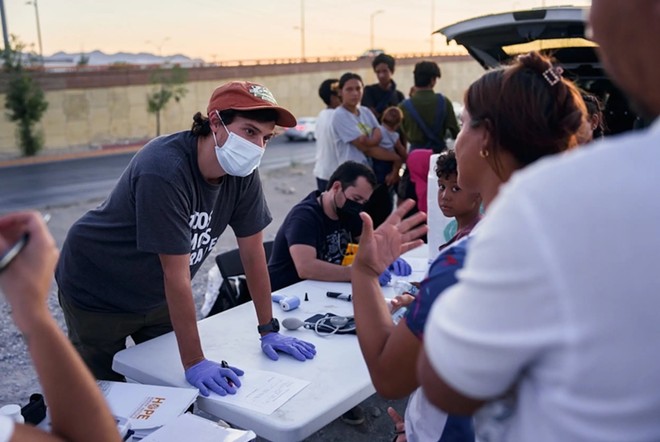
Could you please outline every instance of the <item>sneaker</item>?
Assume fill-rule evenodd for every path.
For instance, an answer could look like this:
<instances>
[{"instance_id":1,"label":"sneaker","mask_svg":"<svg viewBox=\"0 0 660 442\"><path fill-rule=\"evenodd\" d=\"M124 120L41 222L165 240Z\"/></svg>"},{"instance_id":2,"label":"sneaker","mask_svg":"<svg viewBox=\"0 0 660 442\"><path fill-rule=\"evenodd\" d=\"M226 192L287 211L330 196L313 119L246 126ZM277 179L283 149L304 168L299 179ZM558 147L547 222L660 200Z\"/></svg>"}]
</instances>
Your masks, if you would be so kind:
<instances>
[{"instance_id":1,"label":"sneaker","mask_svg":"<svg viewBox=\"0 0 660 442\"><path fill-rule=\"evenodd\" d=\"M365 420L365 415L363 409L358 405L353 408L341 416L341 420L345 423L349 425L356 425L354 426L361 425Z\"/></svg>"}]
</instances>

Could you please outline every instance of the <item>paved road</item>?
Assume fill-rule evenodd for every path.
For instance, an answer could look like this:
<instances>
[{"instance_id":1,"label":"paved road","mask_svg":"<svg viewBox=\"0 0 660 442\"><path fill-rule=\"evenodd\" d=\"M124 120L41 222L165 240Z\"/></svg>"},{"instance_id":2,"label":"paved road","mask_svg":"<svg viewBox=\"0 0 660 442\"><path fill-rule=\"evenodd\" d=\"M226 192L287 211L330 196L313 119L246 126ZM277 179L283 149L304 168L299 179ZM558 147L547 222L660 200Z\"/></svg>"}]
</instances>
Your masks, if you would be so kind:
<instances>
[{"instance_id":1,"label":"paved road","mask_svg":"<svg viewBox=\"0 0 660 442\"><path fill-rule=\"evenodd\" d=\"M101 198L108 194L135 153L122 153L28 165L0 168L0 214L28 208L42 209L47 207L64 205ZM315 149L315 142L287 142L284 137L278 137L271 142L265 152L259 169L264 170L289 166L293 163L309 163L314 161Z\"/></svg>"}]
</instances>

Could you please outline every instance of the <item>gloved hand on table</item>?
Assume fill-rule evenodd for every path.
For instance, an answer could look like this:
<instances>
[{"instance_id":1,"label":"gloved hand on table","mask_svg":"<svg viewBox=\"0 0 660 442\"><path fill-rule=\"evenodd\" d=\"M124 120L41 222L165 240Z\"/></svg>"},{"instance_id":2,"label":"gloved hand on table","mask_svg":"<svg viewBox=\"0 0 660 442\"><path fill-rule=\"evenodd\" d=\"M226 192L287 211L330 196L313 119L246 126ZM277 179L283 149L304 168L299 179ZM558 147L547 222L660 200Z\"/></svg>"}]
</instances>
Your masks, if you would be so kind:
<instances>
[{"instance_id":1,"label":"gloved hand on table","mask_svg":"<svg viewBox=\"0 0 660 442\"><path fill-rule=\"evenodd\" d=\"M409 263L402 258L397 258L388 268L391 272L398 276L409 276L412 272L412 268Z\"/></svg>"},{"instance_id":2,"label":"gloved hand on table","mask_svg":"<svg viewBox=\"0 0 660 442\"><path fill-rule=\"evenodd\" d=\"M316 353L315 345L289 336L282 335L276 332L271 332L261 337L261 344L262 350L270 359L275 360L279 359L278 351L289 354L300 361L304 361L307 359L313 359Z\"/></svg>"},{"instance_id":3,"label":"gloved hand on table","mask_svg":"<svg viewBox=\"0 0 660 442\"><path fill-rule=\"evenodd\" d=\"M198 389L203 396L209 396L209 390L223 396L230 394L235 394L241 383L238 377L243 375L245 372L235 367L230 367L224 368L219 364L209 360L205 359L185 370L185 376L187 381Z\"/></svg>"},{"instance_id":4,"label":"gloved hand on table","mask_svg":"<svg viewBox=\"0 0 660 442\"><path fill-rule=\"evenodd\" d=\"M379 285L382 287L387 285L390 281L392 278L391 272L387 269L385 269L385 270L378 278Z\"/></svg>"}]
</instances>

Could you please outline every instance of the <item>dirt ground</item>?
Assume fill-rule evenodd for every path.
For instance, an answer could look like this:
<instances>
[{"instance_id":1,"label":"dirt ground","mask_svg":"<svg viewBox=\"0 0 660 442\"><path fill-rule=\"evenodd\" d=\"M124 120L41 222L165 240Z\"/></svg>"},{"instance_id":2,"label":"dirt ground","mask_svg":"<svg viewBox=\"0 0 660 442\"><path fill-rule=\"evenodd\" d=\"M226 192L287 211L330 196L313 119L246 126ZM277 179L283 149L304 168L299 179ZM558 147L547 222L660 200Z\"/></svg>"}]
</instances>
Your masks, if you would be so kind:
<instances>
[{"instance_id":1,"label":"dirt ground","mask_svg":"<svg viewBox=\"0 0 660 442\"><path fill-rule=\"evenodd\" d=\"M9 308L6 303L0 301L0 341L2 348L0 352L0 405L11 403L26 404L31 393L42 392L22 338L11 322ZM294 164L289 167L261 172L266 196L274 220L265 230L265 240L274 239L277 230L291 207L316 187L312 171L313 164ZM391 441L393 426L386 411L388 406L392 406L403 415L406 400L388 401L374 395L361 404L365 411L366 422L357 426L350 426L337 419L305 440L311 442L332 441ZM50 229L58 244L61 245L69 228L83 213L99 204L100 200L78 202L74 205L39 208L51 214ZM215 264L211 256L204 264L193 281L193 292L198 311L203 303L207 285L207 273ZM213 255L235 248L236 242L232 232L229 230L222 235L215 248ZM55 283L53 285L49 299L49 306L61 327L65 329L64 320L57 300Z\"/></svg>"}]
</instances>

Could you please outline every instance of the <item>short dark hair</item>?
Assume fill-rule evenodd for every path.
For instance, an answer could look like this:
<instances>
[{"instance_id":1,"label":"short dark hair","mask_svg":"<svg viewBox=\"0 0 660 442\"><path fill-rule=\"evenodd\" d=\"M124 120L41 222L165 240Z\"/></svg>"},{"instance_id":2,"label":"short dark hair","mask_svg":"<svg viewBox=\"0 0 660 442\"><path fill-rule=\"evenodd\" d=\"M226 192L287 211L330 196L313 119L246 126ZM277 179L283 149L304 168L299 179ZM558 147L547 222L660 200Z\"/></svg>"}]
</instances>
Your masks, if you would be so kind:
<instances>
[{"instance_id":1,"label":"short dark hair","mask_svg":"<svg viewBox=\"0 0 660 442\"><path fill-rule=\"evenodd\" d=\"M330 100L332 95L337 95L336 87L338 87L338 80L333 78L331 79L327 79L322 82L319 88L318 92L319 96L323 101L326 105L330 106ZM333 85L335 86L333 89Z\"/></svg>"},{"instance_id":2,"label":"short dark hair","mask_svg":"<svg viewBox=\"0 0 660 442\"><path fill-rule=\"evenodd\" d=\"M436 161L436 169L435 169L438 179L442 178L449 179L453 175L458 175L457 167L457 163L455 153L453 150L446 150L440 153Z\"/></svg>"},{"instance_id":3,"label":"short dark hair","mask_svg":"<svg viewBox=\"0 0 660 442\"><path fill-rule=\"evenodd\" d=\"M354 79L355 79L361 82L360 83L364 84L362 79L361 76L356 73L350 72L346 72L340 77L339 82L339 89L342 89L347 81Z\"/></svg>"},{"instance_id":4,"label":"short dark hair","mask_svg":"<svg viewBox=\"0 0 660 442\"><path fill-rule=\"evenodd\" d=\"M372 62L372 67L374 71L378 65L383 63L386 64L391 72L394 73L395 65L395 59L391 56L387 54L383 53L381 53L374 58Z\"/></svg>"},{"instance_id":5,"label":"short dark hair","mask_svg":"<svg viewBox=\"0 0 660 442\"><path fill-rule=\"evenodd\" d=\"M376 177L372 169L365 165L354 161L347 161L338 166L338 167L332 174L328 181L326 190L329 190L337 180L341 183L342 190L355 185L356 180L360 177L364 177L372 187L376 187Z\"/></svg>"},{"instance_id":6,"label":"short dark hair","mask_svg":"<svg viewBox=\"0 0 660 442\"><path fill-rule=\"evenodd\" d=\"M413 72L414 76L414 83L416 87L428 87L432 83L433 79L437 78L441 78L441 73L440 68L436 62L430 61L421 61L416 64Z\"/></svg>"},{"instance_id":7,"label":"short dark hair","mask_svg":"<svg viewBox=\"0 0 660 442\"><path fill-rule=\"evenodd\" d=\"M237 116L261 122L274 122L278 120L278 114L276 110L272 109L261 109L242 111L231 109L227 109L219 112L220 116L225 125L230 125ZM191 129L192 134L196 136L205 136L209 135L211 131L210 126L210 121L208 117L202 115L201 112L197 112L193 117L193 123Z\"/></svg>"}]
</instances>

